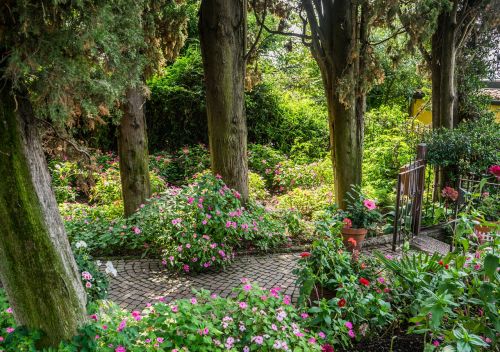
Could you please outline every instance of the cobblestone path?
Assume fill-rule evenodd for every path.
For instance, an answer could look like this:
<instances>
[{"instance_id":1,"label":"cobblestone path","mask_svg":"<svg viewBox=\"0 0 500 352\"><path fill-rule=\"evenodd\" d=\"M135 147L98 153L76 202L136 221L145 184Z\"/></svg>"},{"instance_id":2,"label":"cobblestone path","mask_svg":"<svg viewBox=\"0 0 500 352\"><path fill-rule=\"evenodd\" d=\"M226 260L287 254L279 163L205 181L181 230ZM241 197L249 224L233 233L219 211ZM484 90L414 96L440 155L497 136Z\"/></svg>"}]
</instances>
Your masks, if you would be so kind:
<instances>
[{"instance_id":1,"label":"cobblestone path","mask_svg":"<svg viewBox=\"0 0 500 352\"><path fill-rule=\"evenodd\" d=\"M159 260L152 259L126 260L112 261L118 273L117 277L111 277L110 282L109 298L124 308L131 310L136 309L142 310L148 302L153 303L163 296L166 302L181 298L188 298L193 296L192 289L206 289L223 297L230 296L233 288L239 286L242 278L247 278L265 288L280 287L284 293L296 300L298 295L298 290L295 285L295 278L292 272L296 265L299 253L285 253L287 254L253 255L237 257L234 261L225 271L186 275L179 275L165 269Z\"/></svg>"}]
</instances>

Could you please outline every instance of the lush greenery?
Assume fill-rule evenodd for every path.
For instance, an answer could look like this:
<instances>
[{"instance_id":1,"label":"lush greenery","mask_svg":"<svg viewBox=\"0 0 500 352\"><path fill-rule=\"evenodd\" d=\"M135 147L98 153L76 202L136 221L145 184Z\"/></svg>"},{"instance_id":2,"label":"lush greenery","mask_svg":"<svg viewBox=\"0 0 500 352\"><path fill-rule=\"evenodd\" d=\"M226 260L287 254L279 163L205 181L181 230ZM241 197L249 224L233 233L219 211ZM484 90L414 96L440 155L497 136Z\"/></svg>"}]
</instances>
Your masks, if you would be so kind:
<instances>
[{"instance_id":1,"label":"lush greenery","mask_svg":"<svg viewBox=\"0 0 500 352\"><path fill-rule=\"evenodd\" d=\"M304 323L308 318L308 314L297 310L291 303L291 297L280 294L280 288L263 289L242 278L242 286L235 290L235 298L226 299L212 295L207 291L201 291L190 299L178 300L171 304L162 303L150 304L142 311L127 312L112 304L103 302L93 307L93 312L90 316L90 321L71 342L62 342L57 351L97 350L102 351L150 351L165 350L180 351L190 349L198 351L270 351L274 350L319 351L328 346L324 334L305 329ZM12 317L12 310L8 306L2 291L0 291L0 348L10 351L31 351L40 334L16 326Z\"/></svg>"}]
</instances>

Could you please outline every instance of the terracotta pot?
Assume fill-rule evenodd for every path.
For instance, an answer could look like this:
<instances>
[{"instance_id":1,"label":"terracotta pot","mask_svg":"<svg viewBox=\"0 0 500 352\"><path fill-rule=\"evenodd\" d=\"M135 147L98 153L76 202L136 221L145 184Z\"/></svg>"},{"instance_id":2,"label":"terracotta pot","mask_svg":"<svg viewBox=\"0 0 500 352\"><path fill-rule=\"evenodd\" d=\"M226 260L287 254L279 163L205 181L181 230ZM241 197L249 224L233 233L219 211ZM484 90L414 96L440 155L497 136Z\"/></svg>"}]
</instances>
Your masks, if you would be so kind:
<instances>
[{"instance_id":1,"label":"terracotta pot","mask_svg":"<svg viewBox=\"0 0 500 352\"><path fill-rule=\"evenodd\" d=\"M491 237L490 233L494 232L497 227L495 226L478 225L474 225L474 233L478 236L480 243L489 242L493 240L492 235Z\"/></svg>"},{"instance_id":2,"label":"terracotta pot","mask_svg":"<svg viewBox=\"0 0 500 352\"><path fill-rule=\"evenodd\" d=\"M363 228L343 228L342 230L343 242L346 248L351 252L355 249L357 250L361 250L363 241L364 241L366 235L368 230ZM356 245L349 241L349 239L353 239L355 241Z\"/></svg>"}]
</instances>

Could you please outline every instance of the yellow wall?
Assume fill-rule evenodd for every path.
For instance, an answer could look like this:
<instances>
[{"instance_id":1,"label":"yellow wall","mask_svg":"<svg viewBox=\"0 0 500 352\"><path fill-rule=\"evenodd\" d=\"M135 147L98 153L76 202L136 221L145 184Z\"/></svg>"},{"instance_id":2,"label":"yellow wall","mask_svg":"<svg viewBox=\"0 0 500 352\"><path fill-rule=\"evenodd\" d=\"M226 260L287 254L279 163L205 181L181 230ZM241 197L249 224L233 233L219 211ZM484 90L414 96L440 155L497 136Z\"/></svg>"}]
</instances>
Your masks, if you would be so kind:
<instances>
[{"instance_id":1,"label":"yellow wall","mask_svg":"<svg viewBox=\"0 0 500 352\"><path fill-rule=\"evenodd\" d=\"M423 106L427 103L422 99L413 99L411 107L411 113L412 117L416 117L418 120L426 125L432 125L432 113L430 109L430 104L427 106ZM495 115L496 122L500 123L500 105L495 105L491 104L489 108Z\"/></svg>"}]
</instances>

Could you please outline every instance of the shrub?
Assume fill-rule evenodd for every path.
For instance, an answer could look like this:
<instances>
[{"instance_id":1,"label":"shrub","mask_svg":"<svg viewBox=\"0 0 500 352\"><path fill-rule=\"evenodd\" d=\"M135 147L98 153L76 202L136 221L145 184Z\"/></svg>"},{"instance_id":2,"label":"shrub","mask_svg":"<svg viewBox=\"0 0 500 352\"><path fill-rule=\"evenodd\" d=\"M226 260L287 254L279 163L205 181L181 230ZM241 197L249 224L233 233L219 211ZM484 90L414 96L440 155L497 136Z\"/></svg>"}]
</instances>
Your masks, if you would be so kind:
<instances>
[{"instance_id":1,"label":"shrub","mask_svg":"<svg viewBox=\"0 0 500 352\"><path fill-rule=\"evenodd\" d=\"M363 156L363 185L365 190L372 196L378 199L382 205L393 204L395 199L395 189L397 178L400 168L411 161L415 156L414 146L419 142L419 135L417 132L421 127L418 121L409 119L406 113L402 112L399 107L382 106L376 109L373 109L366 114L365 142Z\"/></svg>"},{"instance_id":2,"label":"shrub","mask_svg":"<svg viewBox=\"0 0 500 352\"><path fill-rule=\"evenodd\" d=\"M481 175L487 172L488 169L491 165L500 164L500 155L498 152L498 142L500 139L500 131L498 124L491 119L485 118L476 120L463 122L454 129L443 129L437 130L429 134L426 138L426 142L428 146L427 159L429 164L444 167L450 166L458 169L458 175L454 175L455 179L459 176L471 173Z\"/></svg>"},{"instance_id":3,"label":"shrub","mask_svg":"<svg viewBox=\"0 0 500 352\"><path fill-rule=\"evenodd\" d=\"M248 175L249 179L249 196L251 199L258 200L263 200L267 198L268 198L269 194L266 189L265 186L265 182L263 177L262 177L258 174L250 171Z\"/></svg>"},{"instance_id":4,"label":"shrub","mask_svg":"<svg viewBox=\"0 0 500 352\"><path fill-rule=\"evenodd\" d=\"M79 186L82 180L87 177L87 173L81 170L75 162L65 161L51 160L48 164L52 180L52 186L58 203L67 202L74 202L78 196L82 194L81 190Z\"/></svg>"},{"instance_id":5,"label":"shrub","mask_svg":"<svg viewBox=\"0 0 500 352\"><path fill-rule=\"evenodd\" d=\"M121 204L122 200L121 182L119 166L118 162L110 162L104 170L104 171L95 175L96 179L95 186L91 188L90 195L90 203L101 205ZM166 186L164 180L155 173L155 171L150 171L151 190L153 194L158 193L164 190Z\"/></svg>"},{"instance_id":6,"label":"shrub","mask_svg":"<svg viewBox=\"0 0 500 352\"><path fill-rule=\"evenodd\" d=\"M290 297L281 295L279 287L268 290L262 289L242 279L244 285L234 291L234 298L222 298L205 291L197 292L196 296L190 299L177 300L170 304L160 303L146 307L142 312L136 311L128 312L110 303L102 302L92 317L91 322L80 330L79 335L75 336L72 341L61 343L57 351L128 351L132 352L147 351L219 351L223 350L238 351L269 351L273 350L320 351L327 341L321 335L303 328L308 315L299 311L291 305ZM9 351L33 351L24 345L32 346L39 336L31 334L26 336L23 340L10 338L0 341L0 347L5 347ZM5 324L15 328L12 318L5 319L4 309L0 314L0 325ZM22 328L17 327L12 334L19 335ZM2 308L2 296L0 292L0 308Z\"/></svg>"},{"instance_id":7,"label":"shrub","mask_svg":"<svg viewBox=\"0 0 500 352\"><path fill-rule=\"evenodd\" d=\"M161 152L150 157L150 169L162 177L166 181L171 184L180 185L185 184L192 179L194 175L210 167L210 157L206 146L201 144L197 144L190 146L185 146L173 153Z\"/></svg>"},{"instance_id":8,"label":"shrub","mask_svg":"<svg viewBox=\"0 0 500 352\"><path fill-rule=\"evenodd\" d=\"M80 271L82 283L87 294L88 299L88 303L91 303L101 299L107 298L109 282L106 275L100 271L97 263L93 259L91 255L89 254L86 242L80 241L75 243L72 247L76 262ZM111 268L111 272L116 276L116 272L111 262L108 262L108 272Z\"/></svg>"},{"instance_id":9,"label":"shrub","mask_svg":"<svg viewBox=\"0 0 500 352\"><path fill-rule=\"evenodd\" d=\"M304 305L309 301L311 318L308 322L310 327L323 331L334 344L348 349L354 341L368 337L376 332L381 330L395 319L390 303L391 299L389 283L385 277L379 275L378 267L372 259L365 257L360 257L357 253L352 254L344 250L338 227L333 233L323 233L323 237L312 244L311 251L302 253L298 268L295 270L300 288L300 296L299 303ZM328 300L322 296L321 292L330 292Z\"/></svg>"},{"instance_id":10,"label":"shrub","mask_svg":"<svg viewBox=\"0 0 500 352\"><path fill-rule=\"evenodd\" d=\"M296 188L285 194L278 196L274 199L276 203L276 207L279 209L295 209L306 219L311 219L314 212L321 211L334 203L334 197L332 187L328 185L324 185L319 187L311 189Z\"/></svg>"},{"instance_id":11,"label":"shrub","mask_svg":"<svg viewBox=\"0 0 500 352\"><path fill-rule=\"evenodd\" d=\"M286 159L286 155L275 149L270 146L255 144L249 144L248 149L248 160L249 168L257 173L264 178L266 184L266 188L272 192L276 187L274 179L276 171L280 168L282 163L284 163Z\"/></svg>"}]
</instances>

